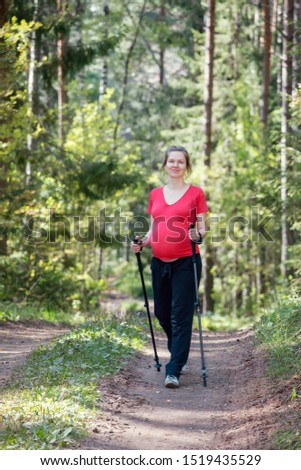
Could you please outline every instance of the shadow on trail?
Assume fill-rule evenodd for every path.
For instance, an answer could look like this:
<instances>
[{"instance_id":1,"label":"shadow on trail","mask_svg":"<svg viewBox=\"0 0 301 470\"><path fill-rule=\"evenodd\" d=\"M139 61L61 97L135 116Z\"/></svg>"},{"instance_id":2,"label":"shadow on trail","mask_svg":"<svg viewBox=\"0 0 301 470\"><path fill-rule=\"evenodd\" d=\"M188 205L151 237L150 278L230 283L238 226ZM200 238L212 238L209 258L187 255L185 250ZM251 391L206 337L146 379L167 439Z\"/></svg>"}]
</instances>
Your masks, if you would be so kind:
<instances>
[{"instance_id":1,"label":"shadow on trail","mask_svg":"<svg viewBox=\"0 0 301 470\"><path fill-rule=\"evenodd\" d=\"M251 397L246 392L251 380L255 380L251 352L253 345L252 331L248 330L228 333L220 333L204 332L203 336L208 374L207 387L203 387L201 373L201 361L198 332L193 331L188 373L180 377L180 388L176 390L164 388L165 366L169 356L166 347L166 341L163 335L156 333L157 350L163 369L158 373L153 365L153 354L150 341L148 347L116 376L101 384L103 414L99 421L96 431L97 435L84 442L82 448L96 448L125 449L209 449L244 448L265 448L253 447L255 439L260 438L263 447L267 438L265 431L261 434L258 419L262 417L269 422L274 419L270 410L266 412L261 408L261 415L257 410L254 416L254 389ZM249 429L244 420L249 413L253 414L249 420L252 425L252 437L242 431Z\"/></svg>"}]
</instances>

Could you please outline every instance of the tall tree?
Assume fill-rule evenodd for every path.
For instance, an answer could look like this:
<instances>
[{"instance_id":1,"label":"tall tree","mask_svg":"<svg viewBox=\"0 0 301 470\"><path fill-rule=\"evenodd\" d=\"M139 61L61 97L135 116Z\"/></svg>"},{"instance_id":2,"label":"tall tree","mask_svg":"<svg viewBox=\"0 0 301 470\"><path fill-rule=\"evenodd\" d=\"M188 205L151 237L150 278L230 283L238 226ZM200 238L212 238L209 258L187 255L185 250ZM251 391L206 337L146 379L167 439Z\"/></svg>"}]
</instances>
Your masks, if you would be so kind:
<instances>
[{"instance_id":1,"label":"tall tree","mask_svg":"<svg viewBox=\"0 0 301 470\"><path fill-rule=\"evenodd\" d=\"M292 88L295 89L297 88L298 84L301 80L301 67L300 62L301 54L300 50L301 34L301 4L300 0L295 0L294 11L294 20L293 43L293 50L294 48L293 57L293 79Z\"/></svg>"},{"instance_id":2,"label":"tall tree","mask_svg":"<svg viewBox=\"0 0 301 470\"><path fill-rule=\"evenodd\" d=\"M271 53L274 54L277 37L278 22L279 12L279 2L278 0L274 0L272 3L272 15L271 34L271 43L272 41L271 48Z\"/></svg>"},{"instance_id":3,"label":"tall tree","mask_svg":"<svg viewBox=\"0 0 301 470\"><path fill-rule=\"evenodd\" d=\"M282 278L285 279L287 270L286 265L287 260L288 238L287 211L287 173L288 167L287 144L288 136L290 129L290 114L289 103L292 93L292 56L293 34L294 6L294 0L284 0L283 13L283 32L282 71L282 108L281 131L281 201L282 205L281 226L282 239L281 248L281 270Z\"/></svg>"},{"instance_id":4,"label":"tall tree","mask_svg":"<svg viewBox=\"0 0 301 470\"><path fill-rule=\"evenodd\" d=\"M65 28L64 19L64 15L66 14L67 2L66 0L56 0L57 12L59 18L59 22L57 34L57 56L58 64L57 68L58 88L58 133L60 145L62 146L64 138L64 108L67 103L67 92L66 79L64 65L64 57L65 57L68 40L67 32Z\"/></svg>"},{"instance_id":5,"label":"tall tree","mask_svg":"<svg viewBox=\"0 0 301 470\"><path fill-rule=\"evenodd\" d=\"M263 5L264 27L264 63L263 86L263 92L262 115L262 122L266 128L268 121L269 99L270 73L270 68L271 46L271 25L270 0L264 0Z\"/></svg>"},{"instance_id":6,"label":"tall tree","mask_svg":"<svg viewBox=\"0 0 301 470\"><path fill-rule=\"evenodd\" d=\"M213 93L213 85L214 79L213 75L214 63L214 57L215 33L214 29L215 25L215 0L208 0L208 7L205 19L205 84L204 93L205 115L205 144L204 149L205 161L204 161L207 173L211 166L212 140L212 115ZM206 246L205 262L204 279L204 294L203 307L204 311L214 311L214 306L213 291L214 279L212 271L213 265L213 249L212 244L208 243ZM207 190L207 197L210 201L210 196Z\"/></svg>"},{"instance_id":7,"label":"tall tree","mask_svg":"<svg viewBox=\"0 0 301 470\"><path fill-rule=\"evenodd\" d=\"M34 149L35 145L32 133L32 121L33 117L38 111L39 92L38 85L38 75L37 60L39 57L39 48L40 44L38 40L38 33L36 29L34 29L31 35L29 58L28 83L28 91L29 113L30 114L29 121L29 132L27 138L27 145L28 153L29 157L26 163L26 184L29 184L31 175L31 162L30 160L31 154ZM36 22L37 21L40 4L39 6L40 0L34 0L33 11L33 21Z\"/></svg>"},{"instance_id":8,"label":"tall tree","mask_svg":"<svg viewBox=\"0 0 301 470\"><path fill-rule=\"evenodd\" d=\"M7 161L0 161L0 199L4 198L5 196L7 185ZM6 0L0 0L0 29L4 25L7 20L7 7ZM4 230L4 233L0 233L0 255L7 255L7 235ZM0 78L1 84L5 82L5 78L6 74L5 69L0 68ZM3 139L1 139L1 142L4 143Z\"/></svg>"},{"instance_id":9,"label":"tall tree","mask_svg":"<svg viewBox=\"0 0 301 470\"><path fill-rule=\"evenodd\" d=\"M0 0L0 24L1 28L5 23L7 18L7 13L6 0Z\"/></svg>"},{"instance_id":10,"label":"tall tree","mask_svg":"<svg viewBox=\"0 0 301 470\"><path fill-rule=\"evenodd\" d=\"M159 81L161 85L163 85L165 76L165 70L164 57L165 53L164 38L161 33L160 44L160 72ZM165 1L161 0L160 7L160 22L163 24L165 21L166 12L165 5Z\"/></svg>"},{"instance_id":11,"label":"tall tree","mask_svg":"<svg viewBox=\"0 0 301 470\"><path fill-rule=\"evenodd\" d=\"M103 60L102 71L99 84L99 100L101 104L101 102L106 92L108 84L108 60L107 56L104 56ZM109 1L105 1L103 9L104 16L105 20L104 25L104 41L108 40L108 34L109 30L108 19L110 11L109 5Z\"/></svg>"}]
</instances>

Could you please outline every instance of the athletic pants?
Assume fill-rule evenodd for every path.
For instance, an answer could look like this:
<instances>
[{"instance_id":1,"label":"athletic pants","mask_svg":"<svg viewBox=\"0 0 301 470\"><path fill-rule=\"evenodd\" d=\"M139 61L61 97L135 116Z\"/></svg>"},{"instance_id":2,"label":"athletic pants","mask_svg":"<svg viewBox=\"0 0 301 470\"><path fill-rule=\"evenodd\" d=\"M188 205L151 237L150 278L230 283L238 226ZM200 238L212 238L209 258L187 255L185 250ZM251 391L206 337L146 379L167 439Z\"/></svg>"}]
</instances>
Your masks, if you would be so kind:
<instances>
[{"instance_id":1,"label":"athletic pants","mask_svg":"<svg viewBox=\"0 0 301 470\"><path fill-rule=\"evenodd\" d=\"M168 349L171 354L170 360L166 365L166 375L172 375L179 377L182 368L188 359L191 340L193 316L196 299L195 290L194 270L191 256L176 259L174 262L164 262L157 258L153 257L151 264L154 301L154 312L167 336L168 345ZM198 285L200 280L202 264L200 255L197 253L196 258Z\"/></svg>"}]
</instances>

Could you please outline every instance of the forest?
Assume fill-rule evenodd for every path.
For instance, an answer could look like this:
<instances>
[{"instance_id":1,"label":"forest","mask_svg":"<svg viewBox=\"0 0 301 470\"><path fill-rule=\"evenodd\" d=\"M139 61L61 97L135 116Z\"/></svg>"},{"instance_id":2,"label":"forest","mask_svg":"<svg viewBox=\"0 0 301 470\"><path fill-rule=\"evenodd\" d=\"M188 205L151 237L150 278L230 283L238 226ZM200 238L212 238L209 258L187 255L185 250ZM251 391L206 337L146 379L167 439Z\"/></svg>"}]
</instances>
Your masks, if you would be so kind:
<instances>
[{"instance_id":1,"label":"forest","mask_svg":"<svg viewBox=\"0 0 301 470\"><path fill-rule=\"evenodd\" d=\"M165 182L160 169L165 148L172 144L184 145L191 152L194 169L191 182L202 186L209 202L208 235L203 251L202 307L204 313L254 319L260 310L281 295L297 295L300 287L300 158L301 64L300 60L301 8L298 1L231 0L207 3L195 0L146 1L44 0L1 0L1 165L0 293L4 316L9 314L9 305L40 304L63 308L71 313L96 309L111 276L130 293L136 287L126 282L135 268L128 247L132 236L148 231L148 190Z\"/></svg>"},{"instance_id":2,"label":"forest","mask_svg":"<svg viewBox=\"0 0 301 470\"><path fill-rule=\"evenodd\" d=\"M203 269L200 291L204 328L234 330L259 322L258 334L282 363L279 368L293 380L284 386L286 399L301 403L300 366L301 197L300 193L301 157L301 0L0 0L0 324L39 319L76 325L95 318L97 324L79 332L73 332L44 357L38 355L32 359L40 375L36 396L43 397L53 379L53 399L58 407L57 382L62 380L65 395L76 402L68 407L80 421L83 401L92 409L97 403L97 376L119 367L122 355L127 357L133 345L141 345L139 308L143 297L135 257L130 250L131 240L149 230L148 197L150 190L166 183L162 165L165 149L171 145L185 146L191 155L193 171L187 182L203 187L208 203L207 236L201 248ZM17 424L7 396L4 414L8 421L4 448L43 448L64 447L76 431L76 423L68 421L64 411L48 421L43 407L43 426L36 429L32 423L36 404L29 409L27 394L21 413L20 436L16 437ZM300 417L292 420L289 434L282 438L279 448L300 449ZM108 303L111 299L132 320L126 325L109 316ZM22 394L35 383L37 376L30 364L22 385L16 386L16 394ZM152 295L150 273L151 250L146 248L142 255L148 295ZM94 370L93 378L81 365L87 336L92 347L85 360ZM78 364L72 373L71 362L63 366L62 360L75 355L78 347ZM110 321L101 329L106 315Z\"/></svg>"}]
</instances>

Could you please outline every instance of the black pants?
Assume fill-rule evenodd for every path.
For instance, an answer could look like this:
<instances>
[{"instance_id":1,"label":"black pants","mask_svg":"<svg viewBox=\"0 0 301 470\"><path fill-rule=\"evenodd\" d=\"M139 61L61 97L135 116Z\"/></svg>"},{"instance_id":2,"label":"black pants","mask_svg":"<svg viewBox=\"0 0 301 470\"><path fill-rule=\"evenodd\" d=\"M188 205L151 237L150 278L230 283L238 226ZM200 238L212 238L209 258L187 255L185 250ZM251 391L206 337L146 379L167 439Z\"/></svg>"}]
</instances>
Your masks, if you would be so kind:
<instances>
[{"instance_id":1,"label":"black pants","mask_svg":"<svg viewBox=\"0 0 301 470\"><path fill-rule=\"evenodd\" d=\"M192 256L187 256L172 262L164 262L157 258L153 257L151 265L154 300L154 312L167 336L168 344L168 348L171 354L170 360L166 366L166 375L174 375L179 378L181 369L188 359L191 340L193 318L195 302L195 289L194 272L192 260ZM198 278L198 284L200 280L202 264L200 254L196 255L196 262Z\"/></svg>"}]
</instances>

